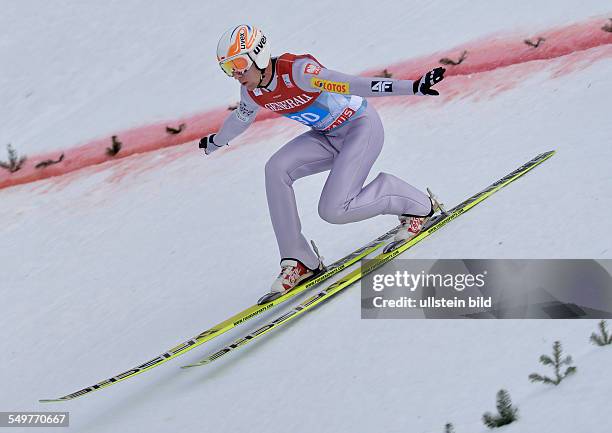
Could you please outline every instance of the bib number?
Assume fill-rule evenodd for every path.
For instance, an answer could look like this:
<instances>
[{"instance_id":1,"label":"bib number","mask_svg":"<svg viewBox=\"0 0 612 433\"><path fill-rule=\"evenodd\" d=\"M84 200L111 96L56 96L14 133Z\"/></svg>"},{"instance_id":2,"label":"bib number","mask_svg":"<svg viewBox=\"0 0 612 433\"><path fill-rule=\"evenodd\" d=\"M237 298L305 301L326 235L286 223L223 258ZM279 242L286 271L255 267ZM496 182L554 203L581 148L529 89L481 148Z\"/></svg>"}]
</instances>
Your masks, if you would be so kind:
<instances>
[{"instance_id":1,"label":"bib number","mask_svg":"<svg viewBox=\"0 0 612 433\"><path fill-rule=\"evenodd\" d=\"M309 112L303 112L305 113L294 114L290 116L290 118L299 122L307 126L311 126L320 120L321 117L318 114Z\"/></svg>"}]
</instances>

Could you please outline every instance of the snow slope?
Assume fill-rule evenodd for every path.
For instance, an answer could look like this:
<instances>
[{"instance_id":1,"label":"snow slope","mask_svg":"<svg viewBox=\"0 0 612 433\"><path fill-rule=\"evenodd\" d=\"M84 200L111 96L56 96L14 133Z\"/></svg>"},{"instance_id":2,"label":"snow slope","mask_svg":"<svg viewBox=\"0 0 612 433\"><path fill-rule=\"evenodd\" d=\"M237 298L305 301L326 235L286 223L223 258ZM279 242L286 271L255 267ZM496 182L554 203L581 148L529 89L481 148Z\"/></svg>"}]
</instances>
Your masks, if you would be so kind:
<instances>
[{"instance_id":1,"label":"snow slope","mask_svg":"<svg viewBox=\"0 0 612 433\"><path fill-rule=\"evenodd\" d=\"M185 1L180 6L136 0L110 0L102 4L69 0L56 0L51 8L37 0L25 0L4 4L0 20L3 31L0 41L3 68L0 77L0 113L3 123L0 133L0 143L11 142L30 155L34 151L58 149L87 139L155 120L172 118L236 101L238 94L235 84L219 73L214 56L219 35L236 22L256 22L270 35L275 52L315 52L325 64L352 73L450 48L459 44L500 31L535 31L609 13L609 6L598 0L540 0L538 4L476 1L422 3L414 1L399 2L392 0L378 1L374 7L366 1L306 2L287 5L275 0L262 0L254 7L237 7L233 3ZM353 30L346 34L347 25Z\"/></svg>"},{"instance_id":2,"label":"snow slope","mask_svg":"<svg viewBox=\"0 0 612 433\"><path fill-rule=\"evenodd\" d=\"M268 157L303 128L282 119L259 122L229 147L205 159L191 143L91 167L60 177L1 190L0 262L2 267L0 326L5 352L1 358L0 378L7 391L0 395L0 410L70 410L72 432L149 431L436 432L451 420L459 433L482 430L481 413L493 409L496 390L508 388L523 417L506 432L607 432L612 426L605 413L605 391L612 385L609 376L594 379L610 358L609 350L592 348L587 340L596 323L588 321L360 321L357 286L292 325L210 367L186 371L176 369L282 311L267 315L205 347L124 383L65 404L40 405L37 399L62 395L134 366L251 304L274 277L278 264L276 245L267 216L262 171ZM611 221L604 216L612 205L610 169L612 128L607 104L612 94L612 52L608 45L551 60L530 62L443 81L440 98L375 100L386 128L386 147L372 170L398 174L419 187L431 186L451 206L544 150L559 151L551 160L409 252L412 258L610 258ZM234 102L238 88L220 73L212 58L218 33L246 16L228 6L186 3L179 9L139 2L107 2L105 6L84 3L27 1L6 5L0 24L7 29L0 44L0 55L9 67L0 77L0 112L6 120L0 138L27 152L60 149L114 131ZM249 11L249 19L267 29L278 51L311 52L341 70L353 73L449 48L495 32L524 30L529 33L611 12L601 1L543 2L515 5L481 1L428 4L411 2L366 4L292 5L290 11L274 1ZM332 259L375 237L396 221L389 216L339 227L320 221L315 208L325 177L319 174L295 184L306 235L315 239L324 255ZM574 357L580 371L559 389L545 390L527 382L527 374L541 369L536 359L558 338ZM350 32L351 47L329 41L345 41L348 19L376 32Z\"/></svg>"}]
</instances>

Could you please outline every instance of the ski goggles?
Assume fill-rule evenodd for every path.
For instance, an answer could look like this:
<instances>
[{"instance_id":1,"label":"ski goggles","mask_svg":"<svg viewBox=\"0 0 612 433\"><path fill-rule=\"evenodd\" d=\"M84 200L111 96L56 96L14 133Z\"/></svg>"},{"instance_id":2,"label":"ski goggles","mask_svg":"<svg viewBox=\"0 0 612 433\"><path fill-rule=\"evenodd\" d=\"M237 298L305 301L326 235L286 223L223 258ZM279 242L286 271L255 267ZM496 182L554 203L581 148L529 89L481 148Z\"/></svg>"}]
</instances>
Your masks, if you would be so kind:
<instances>
[{"instance_id":1,"label":"ski goggles","mask_svg":"<svg viewBox=\"0 0 612 433\"><path fill-rule=\"evenodd\" d=\"M250 68L253 62L249 56L244 54L234 56L230 57L219 62L220 67L228 76L233 77L234 73L243 73Z\"/></svg>"}]
</instances>

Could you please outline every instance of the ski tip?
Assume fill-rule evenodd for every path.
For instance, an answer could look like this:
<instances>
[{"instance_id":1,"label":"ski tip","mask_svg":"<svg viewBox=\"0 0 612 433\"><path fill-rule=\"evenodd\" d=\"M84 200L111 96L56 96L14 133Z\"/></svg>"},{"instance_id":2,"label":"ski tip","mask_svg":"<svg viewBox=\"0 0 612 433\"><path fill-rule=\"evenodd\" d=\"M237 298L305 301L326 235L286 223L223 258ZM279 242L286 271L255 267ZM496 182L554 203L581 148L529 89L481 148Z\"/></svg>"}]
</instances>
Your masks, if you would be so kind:
<instances>
[{"instance_id":1,"label":"ski tip","mask_svg":"<svg viewBox=\"0 0 612 433\"><path fill-rule=\"evenodd\" d=\"M41 403L50 403L63 401L65 400L59 399L39 399L38 401Z\"/></svg>"},{"instance_id":2,"label":"ski tip","mask_svg":"<svg viewBox=\"0 0 612 433\"><path fill-rule=\"evenodd\" d=\"M184 365L179 368L183 369L187 369L200 366L206 364L207 362L198 363L200 362L193 364Z\"/></svg>"},{"instance_id":3,"label":"ski tip","mask_svg":"<svg viewBox=\"0 0 612 433\"><path fill-rule=\"evenodd\" d=\"M555 154L556 153L556 149L552 149L552 150L547 151L540 154L535 157L534 159L543 158L549 157Z\"/></svg>"}]
</instances>

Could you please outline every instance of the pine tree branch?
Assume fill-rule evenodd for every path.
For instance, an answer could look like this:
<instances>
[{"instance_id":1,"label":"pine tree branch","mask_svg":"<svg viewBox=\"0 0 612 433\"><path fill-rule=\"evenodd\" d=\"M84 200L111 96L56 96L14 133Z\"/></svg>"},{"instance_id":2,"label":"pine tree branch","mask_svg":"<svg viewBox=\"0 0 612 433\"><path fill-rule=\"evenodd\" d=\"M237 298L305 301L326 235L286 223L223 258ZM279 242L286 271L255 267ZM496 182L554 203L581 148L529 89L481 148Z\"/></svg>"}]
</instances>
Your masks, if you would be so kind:
<instances>
[{"instance_id":1,"label":"pine tree branch","mask_svg":"<svg viewBox=\"0 0 612 433\"><path fill-rule=\"evenodd\" d=\"M545 355L541 355L540 358L540 362L544 365L554 365L554 361L549 356Z\"/></svg>"},{"instance_id":2,"label":"pine tree branch","mask_svg":"<svg viewBox=\"0 0 612 433\"><path fill-rule=\"evenodd\" d=\"M590 337L590 341L594 344L599 345L597 346L602 346L606 345L606 344L600 336L594 333L592 333Z\"/></svg>"},{"instance_id":3,"label":"pine tree branch","mask_svg":"<svg viewBox=\"0 0 612 433\"><path fill-rule=\"evenodd\" d=\"M567 377L568 376L576 373L577 369L577 367L573 366L569 367L568 367L565 372L563 378Z\"/></svg>"},{"instance_id":4,"label":"pine tree branch","mask_svg":"<svg viewBox=\"0 0 612 433\"><path fill-rule=\"evenodd\" d=\"M179 128L169 127L171 126L166 126L166 131L168 134L172 134L175 135L180 133L185 129L186 125L185 123L181 123L178 127Z\"/></svg>"}]
</instances>

